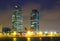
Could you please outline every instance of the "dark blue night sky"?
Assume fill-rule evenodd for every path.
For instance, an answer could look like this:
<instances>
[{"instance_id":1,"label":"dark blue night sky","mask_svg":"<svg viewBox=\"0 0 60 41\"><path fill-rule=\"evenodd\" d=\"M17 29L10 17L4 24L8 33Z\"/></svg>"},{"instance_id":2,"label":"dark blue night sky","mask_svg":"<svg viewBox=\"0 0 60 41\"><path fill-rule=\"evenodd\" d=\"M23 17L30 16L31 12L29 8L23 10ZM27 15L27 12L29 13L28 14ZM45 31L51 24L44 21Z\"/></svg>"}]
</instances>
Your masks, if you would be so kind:
<instances>
[{"instance_id":1,"label":"dark blue night sky","mask_svg":"<svg viewBox=\"0 0 60 41\"><path fill-rule=\"evenodd\" d=\"M0 9L5 9L9 6L19 5L23 6L29 3L33 3L31 2L38 4L42 5L41 6L41 9L52 9L56 6L59 7L60 5L60 0L0 0Z\"/></svg>"}]
</instances>

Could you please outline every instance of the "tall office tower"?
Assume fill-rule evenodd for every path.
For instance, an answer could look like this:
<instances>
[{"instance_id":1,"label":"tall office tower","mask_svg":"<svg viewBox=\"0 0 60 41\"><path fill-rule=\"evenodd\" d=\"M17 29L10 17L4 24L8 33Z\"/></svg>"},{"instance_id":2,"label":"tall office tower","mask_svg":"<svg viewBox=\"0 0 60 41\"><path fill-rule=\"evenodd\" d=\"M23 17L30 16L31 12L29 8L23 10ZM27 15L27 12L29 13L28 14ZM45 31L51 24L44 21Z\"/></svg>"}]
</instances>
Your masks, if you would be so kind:
<instances>
[{"instance_id":1,"label":"tall office tower","mask_svg":"<svg viewBox=\"0 0 60 41\"><path fill-rule=\"evenodd\" d=\"M17 31L18 32L22 32L23 30L23 24L22 26L23 22L22 13L22 8L19 6L15 6L13 10L12 17L12 29Z\"/></svg>"},{"instance_id":2,"label":"tall office tower","mask_svg":"<svg viewBox=\"0 0 60 41\"><path fill-rule=\"evenodd\" d=\"M39 12L38 11L34 9L33 11L32 9L31 16L31 20L30 18L31 22L31 28L33 28L36 32L39 31Z\"/></svg>"}]
</instances>

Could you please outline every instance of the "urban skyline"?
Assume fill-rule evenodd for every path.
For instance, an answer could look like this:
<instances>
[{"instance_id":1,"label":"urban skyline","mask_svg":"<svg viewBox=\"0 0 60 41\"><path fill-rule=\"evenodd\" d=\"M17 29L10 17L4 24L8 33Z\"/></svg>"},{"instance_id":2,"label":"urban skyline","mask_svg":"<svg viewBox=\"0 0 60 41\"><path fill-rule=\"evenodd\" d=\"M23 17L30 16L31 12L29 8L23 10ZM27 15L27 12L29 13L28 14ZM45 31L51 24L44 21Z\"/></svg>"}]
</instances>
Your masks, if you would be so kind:
<instances>
[{"instance_id":1,"label":"urban skyline","mask_svg":"<svg viewBox=\"0 0 60 41\"><path fill-rule=\"evenodd\" d=\"M60 39L60 0L0 0L0 41L59 41Z\"/></svg>"},{"instance_id":2,"label":"urban skyline","mask_svg":"<svg viewBox=\"0 0 60 41\"><path fill-rule=\"evenodd\" d=\"M21 5L23 9L23 15L24 17L23 17L24 19L23 20L24 20L24 24L23 25L24 25L24 27L30 27L30 22L29 23L30 13L32 11L32 9L37 9L40 12L40 20L39 21L40 21L40 24L39 25L41 26L39 28L40 28L40 30L44 30L44 31L47 30L47 31L51 31L52 30L52 31L60 31L60 5L59 4L60 4L60 1L58 1L56 0L56 1L53 0L53 1L52 0L51 1L50 0L47 1L47 0L44 1L41 0L39 1L39 0L36 1L33 0L33 1L32 0L31 1L30 0L28 1L26 0L24 1L24 0L22 1L23 0L17 1L16 0L15 1L13 0L13 1L8 1L6 0L6 3L4 1L1 1L2 4L0 5L1 7L0 7L0 24L2 24L2 26L6 26L11 28L12 27L12 23L11 23L11 16L12 16L12 13L11 12L12 12L12 7L17 4L17 5ZM5 8L5 5L6 5L6 8ZM39 4L38 2L40 2ZM3 5L5 3L5 5ZM3 7L3 8L1 8L1 7ZM21 3L21 2L23 2ZM7 3L9 3L7 4ZM10 5L10 4L12 4ZM1 10L1 9L3 9ZM2 11L4 11L2 12ZM4 2L4 3L3 2ZM2 6L3 5L3 6ZM28 22L28 23L27 22ZM27 23L27 24L26 24Z\"/></svg>"}]
</instances>

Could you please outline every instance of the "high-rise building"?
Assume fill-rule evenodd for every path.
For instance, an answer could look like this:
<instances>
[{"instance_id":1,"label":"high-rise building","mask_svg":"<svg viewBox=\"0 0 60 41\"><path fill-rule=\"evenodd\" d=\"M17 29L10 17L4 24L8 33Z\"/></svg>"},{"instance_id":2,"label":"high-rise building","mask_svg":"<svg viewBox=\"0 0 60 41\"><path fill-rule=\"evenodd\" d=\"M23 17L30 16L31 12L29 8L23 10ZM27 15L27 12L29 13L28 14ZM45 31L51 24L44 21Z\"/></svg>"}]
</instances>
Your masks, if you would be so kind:
<instances>
[{"instance_id":1,"label":"high-rise building","mask_svg":"<svg viewBox=\"0 0 60 41\"><path fill-rule=\"evenodd\" d=\"M31 28L35 30L36 32L39 31L39 12L38 11L34 9L33 11L32 9L30 21L31 21Z\"/></svg>"},{"instance_id":2,"label":"high-rise building","mask_svg":"<svg viewBox=\"0 0 60 41\"><path fill-rule=\"evenodd\" d=\"M18 32L22 32L23 28L23 24L22 26L23 22L22 13L22 8L19 6L15 6L13 10L12 17L12 29L17 31Z\"/></svg>"}]
</instances>

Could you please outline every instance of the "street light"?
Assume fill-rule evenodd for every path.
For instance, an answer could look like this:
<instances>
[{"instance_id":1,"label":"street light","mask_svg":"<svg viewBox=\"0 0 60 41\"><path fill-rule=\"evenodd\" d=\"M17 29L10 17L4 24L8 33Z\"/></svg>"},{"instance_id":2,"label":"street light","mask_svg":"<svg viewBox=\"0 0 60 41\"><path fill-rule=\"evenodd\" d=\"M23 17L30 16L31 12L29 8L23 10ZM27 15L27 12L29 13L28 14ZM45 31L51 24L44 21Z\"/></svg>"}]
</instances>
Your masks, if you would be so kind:
<instances>
[{"instance_id":1,"label":"street light","mask_svg":"<svg viewBox=\"0 0 60 41\"><path fill-rule=\"evenodd\" d=\"M39 36L43 36L43 32L42 31L38 31L40 32L37 32L38 37Z\"/></svg>"},{"instance_id":2,"label":"street light","mask_svg":"<svg viewBox=\"0 0 60 41\"><path fill-rule=\"evenodd\" d=\"M31 37L33 34L34 36L34 32L32 31L27 31L26 36Z\"/></svg>"},{"instance_id":3,"label":"street light","mask_svg":"<svg viewBox=\"0 0 60 41\"><path fill-rule=\"evenodd\" d=\"M54 36L54 32L50 32L49 35L50 36Z\"/></svg>"},{"instance_id":4,"label":"street light","mask_svg":"<svg viewBox=\"0 0 60 41\"><path fill-rule=\"evenodd\" d=\"M12 34L13 36L17 36L15 35L17 34L15 30Z\"/></svg>"},{"instance_id":5,"label":"street light","mask_svg":"<svg viewBox=\"0 0 60 41\"><path fill-rule=\"evenodd\" d=\"M45 31L44 34L44 36L47 36L48 32L49 31Z\"/></svg>"}]
</instances>

